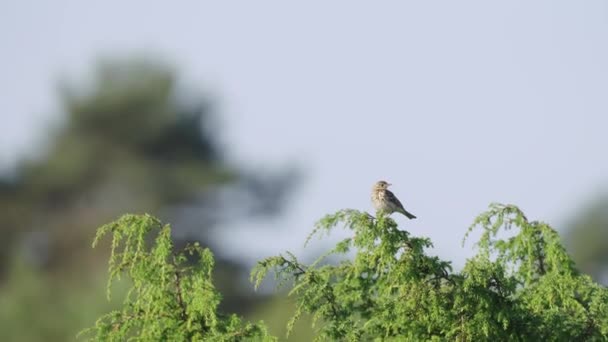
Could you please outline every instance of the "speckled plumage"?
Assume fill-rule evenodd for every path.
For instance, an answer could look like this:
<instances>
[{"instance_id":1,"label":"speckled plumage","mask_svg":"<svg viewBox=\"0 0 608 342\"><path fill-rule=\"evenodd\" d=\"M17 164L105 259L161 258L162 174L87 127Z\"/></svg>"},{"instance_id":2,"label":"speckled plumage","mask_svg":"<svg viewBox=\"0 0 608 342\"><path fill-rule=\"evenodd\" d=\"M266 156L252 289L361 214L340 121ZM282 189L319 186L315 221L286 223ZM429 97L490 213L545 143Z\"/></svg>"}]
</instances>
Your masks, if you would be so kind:
<instances>
[{"instance_id":1,"label":"speckled plumage","mask_svg":"<svg viewBox=\"0 0 608 342\"><path fill-rule=\"evenodd\" d=\"M374 186L372 190L371 200L373 205L376 210L386 212L384 213L390 214L394 212L398 212L401 213L410 219L416 218L417 217L405 210L403 206L396 196L392 192L387 189L390 184L385 181L378 181Z\"/></svg>"}]
</instances>

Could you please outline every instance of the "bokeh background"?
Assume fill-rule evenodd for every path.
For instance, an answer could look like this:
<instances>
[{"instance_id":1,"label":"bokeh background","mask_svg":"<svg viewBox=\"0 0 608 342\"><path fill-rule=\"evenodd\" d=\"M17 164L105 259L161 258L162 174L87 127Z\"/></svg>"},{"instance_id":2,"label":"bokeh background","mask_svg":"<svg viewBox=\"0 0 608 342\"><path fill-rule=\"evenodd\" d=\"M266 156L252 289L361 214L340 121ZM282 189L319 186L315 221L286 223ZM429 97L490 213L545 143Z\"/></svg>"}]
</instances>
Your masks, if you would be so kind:
<instances>
[{"instance_id":1,"label":"bokeh background","mask_svg":"<svg viewBox=\"0 0 608 342\"><path fill-rule=\"evenodd\" d=\"M96 227L128 212L148 212L173 224L177 244L197 240L212 248L218 258L216 280L224 296L223 309L268 322L278 337L291 309L289 300L273 297L271 292L254 293L246 277L257 259L288 250L307 259L319 253L327 242L319 242L304 251L302 242L319 216L343 208L370 210L369 193L372 183L385 178L417 220L395 217L411 233L431 237L436 247L430 252L453 261L457 270L473 252L471 244L461 247L461 238L472 219L494 201L518 204L532 218L545 220L558 229L581 269L608 284L608 135L608 3L601 1L418 2L388 1L380 3L308 1L297 4L277 1L163 2L109 0L102 2L62 1L0 1L0 295L0 341L72 341L79 330L93 324L96 317L121 303L119 294L109 303L105 297L107 248L90 249ZM300 326L291 340L309 340L309 330Z\"/></svg>"}]
</instances>

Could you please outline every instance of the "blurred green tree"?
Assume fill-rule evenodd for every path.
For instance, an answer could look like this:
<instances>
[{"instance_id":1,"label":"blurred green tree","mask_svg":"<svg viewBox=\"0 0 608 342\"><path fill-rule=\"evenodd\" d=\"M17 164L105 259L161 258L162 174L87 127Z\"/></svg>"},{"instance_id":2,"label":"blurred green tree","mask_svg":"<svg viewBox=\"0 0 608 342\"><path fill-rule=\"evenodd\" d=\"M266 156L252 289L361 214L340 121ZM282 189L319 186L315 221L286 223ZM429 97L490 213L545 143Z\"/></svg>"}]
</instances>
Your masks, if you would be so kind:
<instances>
[{"instance_id":1,"label":"blurred green tree","mask_svg":"<svg viewBox=\"0 0 608 342\"><path fill-rule=\"evenodd\" d=\"M20 163L15 176L2 178L0 184L0 255L0 284L10 282L0 292L0 298L20 298L13 291L28 291L29 286L21 286L12 269L34 266L39 274L38 282L49 282L45 289L61 287L54 301L69 302L75 285L81 293L88 277L96 280L107 254L93 254L88 246L96 227L123 212L149 212L180 224L178 245L194 240L207 247L214 244L212 228L227 221L247 217L276 214L290 191L296 176L292 168L278 169L257 173L227 161L218 139L220 131L212 98L192 90L181 82L175 69L166 63L147 58L107 59L100 62L88 82L64 82L60 89L62 109L65 113L58 127L50 129L39 157ZM219 266L218 285L226 297L224 304L234 311L245 311L253 299L249 293L242 293L242 287L234 286L234 279L245 279L243 265L223 257L221 245L214 245ZM0 330L27 315L29 321L43 321L48 310L24 313L19 319L8 311L0 312ZM15 336L4 336L0 331L1 340ZM74 328L65 329L72 336ZM67 337L58 333L57 340ZM29 275L22 281L33 281Z\"/></svg>"},{"instance_id":2,"label":"blurred green tree","mask_svg":"<svg viewBox=\"0 0 608 342\"><path fill-rule=\"evenodd\" d=\"M605 244L608 239L608 195L604 195L596 199L581 210L571 222L565 236L565 244L577 264L582 271L590 275L597 281L608 286L608 250Z\"/></svg>"}]
</instances>

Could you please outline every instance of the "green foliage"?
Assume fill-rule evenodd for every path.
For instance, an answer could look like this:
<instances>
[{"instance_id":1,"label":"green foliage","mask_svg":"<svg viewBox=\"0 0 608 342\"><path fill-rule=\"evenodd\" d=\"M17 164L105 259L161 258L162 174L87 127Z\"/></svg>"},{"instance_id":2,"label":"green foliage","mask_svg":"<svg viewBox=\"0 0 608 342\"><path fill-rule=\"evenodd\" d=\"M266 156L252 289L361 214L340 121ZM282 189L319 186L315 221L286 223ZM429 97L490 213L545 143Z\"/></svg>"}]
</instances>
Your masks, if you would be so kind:
<instances>
[{"instance_id":1,"label":"green foliage","mask_svg":"<svg viewBox=\"0 0 608 342\"><path fill-rule=\"evenodd\" d=\"M47 252L40 256L41 263L67 273L94 269L90 263L84 266L76 262L92 256L86 245L94 228L125 211L154 212L164 211L175 218L180 207L197 206L200 219L206 221L197 231L210 229L226 221L256 215L271 215L278 212L296 176L293 170L266 170L262 173L252 172L245 166L227 162L219 140L222 130L217 126L218 114L213 96L180 84L181 77L175 68L152 57L102 59L96 66L88 82L66 82L62 84L59 102L62 110L61 121L48 128L38 158L20 161L14 177L6 178L0 175L0 272L0 279L12 260L11 248L27 239L30 232L44 233ZM224 192L231 194L225 196L233 205L228 213L217 199ZM207 235L204 231L195 238L208 245ZM74 253L84 257L73 258Z\"/></svg>"},{"instance_id":2,"label":"green foliage","mask_svg":"<svg viewBox=\"0 0 608 342\"><path fill-rule=\"evenodd\" d=\"M608 239L608 194L603 194L584 206L569 223L565 238L566 246L581 271L592 276L598 282L608 285L608 248L605 247L605 243Z\"/></svg>"},{"instance_id":3,"label":"green foliage","mask_svg":"<svg viewBox=\"0 0 608 342\"><path fill-rule=\"evenodd\" d=\"M74 333L93 322L102 314L120 305L120 300L107 301L103 296L95 295L102 292L104 288L103 277L82 278L78 273L73 275L74 279L57 279L52 275L42 273L23 262L11 265L9 273L0 293L0 341L38 342L43 341L69 341L74 339ZM120 294L126 293L126 282L118 282L114 288L114 294ZM68 281L73 282L79 285L67 289L63 283ZM70 298L69 302L63 298Z\"/></svg>"},{"instance_id":4,"label":"green foliage","mask_svg":"<svg viewBox=\"0 0 608 342\"><path fill-rule=\"evenodd\" d=\"M229 141L220 142L223 128L218 125L222 114L217 109L215 97L184 82L178 69L150 55L121 58L104 58L80 80L63 82L57 102L60 111L43 133L35 157L20 160L12 176L0 174L0 320L0 341L65 341L71 339L75 330L83 326L82 320L108 311L108 307L117 307L117 302L107 302L96 296L98 278L105 274L106 250L90 250L89 242L95 228L124 212L155 212L180 223L180 238L199 241L204 247L213 244L214 228L231 221L258 216L271 216L279 212L295 182L295 170L269 167L262 172L253 171L245 165L228 162L225 154ZM222 306L243 313L252 309L257 301L232 280L249 272L242 264L218 256L215 261L221 271L216 277L216 285L227 297ZM84 298L97 298L94 303L74 309ZM16 267L21 267L31 273L26 276ZM8 307L20 310L2 310Z\"/></svg>"},{"instance_id":5,"label":"green foliage","mask_svg":"<svg viewBox=\"0 0 608 342\"><path fill-rule=\"evenodd\" d=\"M285 337L287 332L287 324L292 317L295 307L294 298L286 296L284 293L278 293L258 305L254 311L245 316L248 320L256 321L263 320L267 327L270 334L274 336ZM288 338L280 338L281 341L304 342L309 342L314 339L315 333L311 325L312 319L310 316L305 314L300 317L294 325Z\"/></svg>"},{"instance_id":6,"label":"green foliage","mask_svg":"<svg viewBox=\"0 0 608 342\"><path fill-rule=\"evenodd\" d=\"M353 237L342 240L331 250L309 265L302 264L292 253L263 259L252 271L251 278L257 289L270 272L274 272L278 287L290 287L289 295L295 300L295 313L287 325L287 335L292 331L297 321L304 316L312 318L317 341L504 341L598 341L608 339L608 290L577 271L561 243L557 232L545 223L528 220L516 206L493 204L488 211L478 216L468 230L481 229L477 255L469 259L460 272L453 272L451 263L427 254L425 250L433 245L428 238L411 236L407 231L399 230L395 221L379 212L377 217L354 210L343 210L321 219L306 243L314 236L326 234L341 224L353 232ZM262 324L244 324L237 316L223 316L216 313L220 297L212 284L213 257L209 251L193 244L177 254L173 250L169 228L150 216L127 215L115 222L100 228L95 243L106 234L113 234L110 262L110 281L127 274L133 285L126 298L123 309L104 316L87 333L95 339L104 340L271 340ZM341 258L336 264L328 262L328 256ZM148 241L147 236L157 230L155 241Z\"/></svg>"},{"instance_id":7,"label":"green foliage","mask_svg":"<svg viewBox=\"0 0 608 342\"><path fill-rule=\"evenodd\" d=\"M133 285L124 299L123 309L108 313L97 320L95 326L82 332L92 340L116 341L131 340L167 340L171 341L194 340L225 341L258 340L262 341L273 340L267 335L264 325L258 324L242 323L240 318L235 315L224 316L217 313L220 297L212 282L212 275L214 260L212 253L196 244L189 245L182 251L175 253L171 238L171 227L148 215L125 215L118 220L100 228L92 246L96 246L102 237L108 234L112 234L111 253L109 264L108 298L113 280L118 279L125 274ZM154 239L150 241L150 235L155 235Z\"/></svg>"},{"instance_id":8,"label":"green foliage","mask_svg":"<svg viewBox=\"0 0 608 342\"><path fill-rule=\"evenodd\" d=\"M290 253L262 260L252 272L252 279L257 287L270 271L274 271L279 286L292 286L289 294L297 300L296 310L289 327L304 313L311 314L316 322L318 340L442 340L472 341L483 340L604 340L608 338L608 291L577 271L571 259L561 244L557 233L545 223L528 220L516 206L493 204L488 211L477 217L469 231L481 227L482 235L477 245L480 253L468 260L461 272L453 272L450 263L425 254L425 249L432 246L428 239L413 237L406 231L398 230L395 221L385 216L372 217L368 214L352 210L344 210L320 220L313 234L328 232L341 223L354 232L354 236L339 242L329 254L344 254L353 249L357 250L353 260L345 259L336 265L322 264L327 254L309 265L302 264ZM499 231L518 228L518 232L510 238L499 238Z\"/></svg>"}]
</instances>

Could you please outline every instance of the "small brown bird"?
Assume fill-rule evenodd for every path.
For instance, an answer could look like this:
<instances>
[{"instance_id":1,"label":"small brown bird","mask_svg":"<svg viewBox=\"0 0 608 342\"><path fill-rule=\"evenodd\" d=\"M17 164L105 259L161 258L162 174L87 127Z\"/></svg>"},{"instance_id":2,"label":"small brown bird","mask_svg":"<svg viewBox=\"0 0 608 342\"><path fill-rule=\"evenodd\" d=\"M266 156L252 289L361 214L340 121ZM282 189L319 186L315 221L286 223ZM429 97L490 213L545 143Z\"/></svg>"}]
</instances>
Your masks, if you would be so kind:
<instances>
[{"instance_id":1,"label":"small brown bird","mask_svg":"<svg viewBox=\"0 0 608 342\"><path fill-rule=\"evenodd\" d=\"M388 186L392 185L383 180L376 182L373 188L371 197L372 203L376 210L386 212L384 213L390 214L394 212L398 212L403 214L411 220L417 217L405 210L403 206L396 196L392 192L388 190Z\"/></svg>"}]
</instances>

